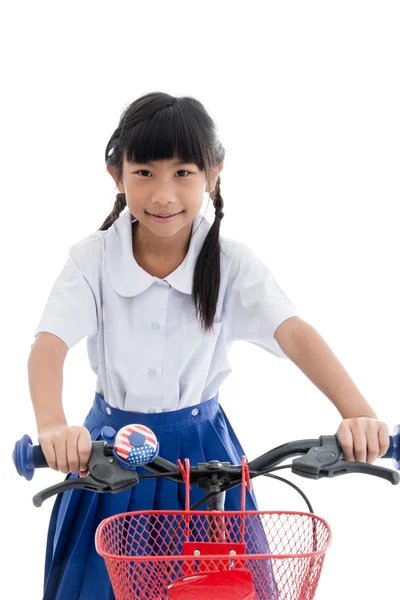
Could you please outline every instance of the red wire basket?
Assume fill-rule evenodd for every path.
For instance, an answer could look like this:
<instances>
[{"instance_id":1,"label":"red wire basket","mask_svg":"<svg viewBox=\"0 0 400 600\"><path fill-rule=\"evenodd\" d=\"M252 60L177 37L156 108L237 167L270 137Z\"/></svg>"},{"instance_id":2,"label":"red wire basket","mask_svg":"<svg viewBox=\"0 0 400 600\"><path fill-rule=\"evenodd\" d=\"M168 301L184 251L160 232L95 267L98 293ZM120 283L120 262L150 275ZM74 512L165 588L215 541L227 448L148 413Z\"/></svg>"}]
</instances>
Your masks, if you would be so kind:
<instances>
[{"instance_id":1,"label":"red wire basket","mask_svg":"<svg viewBox=\"0 0 400 600\"><path fill-rule=\"evenodd\" d=\"M251 600L310 600L314 597L326 552L331 542L330 528L323 519L311 513L284 511L245 511L245 489L251 489L248 465L242 457L242 502L240 511L189 511L189 460L185 458L185 468L178 462L186 487L186 507L184 511L140 511L117 514L102 521L97 529L95 539L97 552L104 558L116 600L183 600L196 598L226 600L236 598Z\"/></svg>"}]
</instances>

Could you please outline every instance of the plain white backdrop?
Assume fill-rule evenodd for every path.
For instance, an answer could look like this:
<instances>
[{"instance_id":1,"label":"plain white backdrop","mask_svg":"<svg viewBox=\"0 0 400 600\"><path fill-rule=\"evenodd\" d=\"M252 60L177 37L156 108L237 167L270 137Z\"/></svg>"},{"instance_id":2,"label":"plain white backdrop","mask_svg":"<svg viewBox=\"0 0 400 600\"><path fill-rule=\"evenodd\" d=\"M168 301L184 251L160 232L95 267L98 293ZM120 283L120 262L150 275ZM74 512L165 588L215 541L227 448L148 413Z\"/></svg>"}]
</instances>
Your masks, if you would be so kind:
<instances>
[{"instance_id":1,"label":"plain white backdrop","mask_svg":"<svg viewBox=\"0 0 400 600\"><path fill-rule=\"evenodd\" d=\"M52 2L16 2L2 9L1 184L1 275L3 436L2 509L3 590L9 589L8 597L41 599L47 527L53 500L36 509L30 500L36 492L63 479L60 473L39 469L30 483L17 475L10 458L15 441L27 432L37 444L36 427L28 389L27 362L34 334L52 286L66 260L70 246L97 230L112 208L117 190L104 165L105 147L125 106L141 95L153 91L198 97L215 121L227 155L220 185L225 204L221 233L245 242L264 262L305 319L321 333L391 432L400 419L399 348L400 332L398 262L400 95L399 4L392 1L204 2L74 2L62 5ZM287 471L279 473L299 485L308 495L316 513L331 524L333 535L316 596L317 600L372 600L395 597L398 592L398 512L400 488L378 478L357 474L319 482L300 478ZM250 459L285 441L335 433L341 418L333 405L290 360L279 359L248 343L234 347L231 357L233 372L220 389L220 399ZM65 365L63 400L70 424L81 424L93 400L95 384L83 340L69 352ZM295 490L277 481L260 477L255 483L261 509L308 510ZM376 461L378 465L392 467L392 461ZM213 220L212 204L205 214Z\"/></svg>"}]
</instances>

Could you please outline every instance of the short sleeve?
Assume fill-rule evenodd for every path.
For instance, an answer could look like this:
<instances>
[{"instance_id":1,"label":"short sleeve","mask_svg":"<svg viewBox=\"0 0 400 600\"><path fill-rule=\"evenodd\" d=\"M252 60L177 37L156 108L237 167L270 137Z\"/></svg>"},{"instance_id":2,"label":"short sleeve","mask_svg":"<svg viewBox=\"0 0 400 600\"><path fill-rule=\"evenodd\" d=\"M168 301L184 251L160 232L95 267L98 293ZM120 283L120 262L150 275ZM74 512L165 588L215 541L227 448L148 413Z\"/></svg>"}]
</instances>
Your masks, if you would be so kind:
<instances>
[{"instance_id":1,"label":"short sleeve","mask_svg":"<svg viewBox=\"0 0 400 600\"><path fill-rule=\"evenodd\" d=\"M86 336L97 332L97 314L95 298L92 290L88 282L72 257L71 253L62 271L52 289L40 321L35 333L35 337L41 332L49 332L61 338L70 349Z\"/></svg>"},{"instance_id":2,"label":"short sleeve","mask_svg":"<svg viewBox=\"0 0 400 600\"><path fill-rule=\"evenodd\" d=\"M274 334L279 325L289 318L300 315L297 309L280 287L274 278L271 272L253 252L246 245L242 244L234 252L228 280L223 313L226 327L228 341L235 341L240 340L252 343L281 358L288 358L274 338Z\"/></svg>"}]
</instances>

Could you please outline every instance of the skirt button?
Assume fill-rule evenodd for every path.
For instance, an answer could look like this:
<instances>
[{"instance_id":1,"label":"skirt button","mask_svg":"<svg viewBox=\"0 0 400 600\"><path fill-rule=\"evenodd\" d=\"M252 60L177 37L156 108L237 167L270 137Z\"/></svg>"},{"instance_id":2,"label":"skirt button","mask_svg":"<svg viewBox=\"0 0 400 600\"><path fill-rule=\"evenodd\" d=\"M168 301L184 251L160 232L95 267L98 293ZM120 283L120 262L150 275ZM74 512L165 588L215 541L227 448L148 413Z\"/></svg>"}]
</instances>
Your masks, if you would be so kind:
<instances>
[{"instance_id":1,"label":"skirt button","mask_svg":"<svg viewBox=\"0 0 400 600\"><path fill-rule=\"evenodd\" d=\"M196 408L192 410L191 414L194 416L196 416L199 412L200 411Z\"/></svg>"}]
</instances>

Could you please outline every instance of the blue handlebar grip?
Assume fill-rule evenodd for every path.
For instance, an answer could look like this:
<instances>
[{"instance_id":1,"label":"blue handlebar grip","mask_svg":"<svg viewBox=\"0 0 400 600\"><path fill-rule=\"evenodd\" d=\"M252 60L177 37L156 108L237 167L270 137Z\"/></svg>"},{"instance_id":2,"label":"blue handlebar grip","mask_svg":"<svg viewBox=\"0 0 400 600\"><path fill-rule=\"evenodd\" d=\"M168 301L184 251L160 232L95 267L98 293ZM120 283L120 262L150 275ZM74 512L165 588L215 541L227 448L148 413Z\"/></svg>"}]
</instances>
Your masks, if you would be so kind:
<instances>
[{"instance_id":1,"label":"blue handlebar grip","mask_svg":"<svg viewBox=\"0 0 400 600\"><path fill-rule=\"evenodd\" d=\"M14 464L19 475L24 476L28 481L33 478L35 468L40 468L49 467L40 445L33 446L31 438L27 435L24 435L15 445L12 456Z\"/></svg>"},{"instance_id":2,"label":"blue handlebar grip","mask_svg":"<svg viewBox=\"0 0 400 600\"><path fill-rule=\"evenodd\" d=\"M389 453L391 450L391 456L393 460L394 465L397 470L400 470L400 423L394 427L395 428L391 437L391 444L389 448Z\"/></svg>"},{"instance_id":3,"label":"blue handlebar grip","mask_svg":"<svg viewBox=\"0 0 400 600\"><path fill-rule=\"evenodd\" d=\"M387 453L380 458L392 458L394 466L396 470L400 470L400 425L396 425L392 436L389 436L390 444ZM340 458L343 459L344 457L338 437L338 434L336 434L338 444L340 451Z\"/></svg>"}]
</instances>

